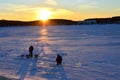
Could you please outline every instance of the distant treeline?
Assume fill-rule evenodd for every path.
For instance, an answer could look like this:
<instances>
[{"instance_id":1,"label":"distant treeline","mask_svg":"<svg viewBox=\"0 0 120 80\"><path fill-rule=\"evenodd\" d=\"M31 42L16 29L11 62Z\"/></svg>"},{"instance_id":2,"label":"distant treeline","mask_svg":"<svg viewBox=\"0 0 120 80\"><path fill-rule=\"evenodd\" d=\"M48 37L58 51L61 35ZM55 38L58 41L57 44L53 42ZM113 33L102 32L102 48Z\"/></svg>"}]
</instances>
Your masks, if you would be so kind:
<instances>
[{"instance_id":1,"label":"distant treeline","mask_svg":"<svg viewBox=\"0 0 120 80\"><path fill-rule=\"evenodd\" d=\"M20 21L6 20L0 20L0 27L9 26L7 27L12 26L42 26L57 25L77 25L92 24L112 24L117 23L115 24L120 24L120 16L114 16L116 17L108 18L98 18L86 19L82 21L76 21L61 19L51 19L45 22L40 20L32 21Z\"/></svg>"},{"instance_id":2,"label":"distant treeline","mask_svg":"<svg viewBox=\"0 0 120 80\"><path fill-rule=\"evenodd\" d=\"M0 20L0 24L1 28L3 26L42 26L55 25L70 25L79 24L77 23L79 22L70 20L60 19L51 19L45 22L40 20L32 21L27 21L29 22L25 21L27 22L23 21L19 21L7 20Z\"/></svg>"}]
</instances>

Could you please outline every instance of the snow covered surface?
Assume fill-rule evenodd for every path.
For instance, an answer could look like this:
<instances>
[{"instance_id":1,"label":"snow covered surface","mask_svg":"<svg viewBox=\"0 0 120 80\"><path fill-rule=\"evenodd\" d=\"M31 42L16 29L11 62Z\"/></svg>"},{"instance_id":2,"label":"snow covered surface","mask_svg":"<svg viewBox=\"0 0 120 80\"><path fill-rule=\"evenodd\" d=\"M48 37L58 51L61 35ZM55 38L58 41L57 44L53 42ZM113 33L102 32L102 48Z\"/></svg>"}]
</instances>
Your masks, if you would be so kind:
<instances>
[{"instance_id":1,"label":"snow covered surface","mask_svg":"<svg viewBox=\"0 0 120 80\"><path fill-rule=\"evenodd\" d=\"M0 75L3 76L13 78L20 80L120 80L120 25L114 24L110 25L93 25L63 26L58 26L38 27L39 26L33 27L4 27L0 28ZM21 58L20 55L23 54L28 54L28 49L30 45L33 45L35 49L33 54L39 54L39 57L35 59L35 58L31 59ZM61 54L63 58L63 62L62 66L57 66L55 62L55 59L57 54Z\"/></svg>"}]
</instances>

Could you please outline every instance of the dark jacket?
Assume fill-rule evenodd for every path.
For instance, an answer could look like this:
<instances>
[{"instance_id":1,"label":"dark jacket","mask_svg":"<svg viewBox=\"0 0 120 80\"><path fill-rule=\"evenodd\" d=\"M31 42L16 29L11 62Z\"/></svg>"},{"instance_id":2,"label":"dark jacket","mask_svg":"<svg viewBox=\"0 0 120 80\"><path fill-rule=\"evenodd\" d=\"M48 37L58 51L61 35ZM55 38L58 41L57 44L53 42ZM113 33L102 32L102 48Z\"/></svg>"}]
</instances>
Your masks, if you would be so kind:
<instances>
[{"instance_id":1,"label":"dark jacket","mask_svg":"<svg viewBox=\"0 0 120 80\"><path fill-rule=\"evenodd\" d=\"M59 55L58 54L56 59L57 65L58 65L62 63L62 57Z\"/></svg>"},{"instance_id":2,"label":"dark jacket","mask_svg":"<svg viewBox=\"0 0 120 80\"><path fill-rule=\"evenodd\" d=\"M33 46L30 46L29 49L30 52L34 50Z\"/></svg>"}]
</instances>

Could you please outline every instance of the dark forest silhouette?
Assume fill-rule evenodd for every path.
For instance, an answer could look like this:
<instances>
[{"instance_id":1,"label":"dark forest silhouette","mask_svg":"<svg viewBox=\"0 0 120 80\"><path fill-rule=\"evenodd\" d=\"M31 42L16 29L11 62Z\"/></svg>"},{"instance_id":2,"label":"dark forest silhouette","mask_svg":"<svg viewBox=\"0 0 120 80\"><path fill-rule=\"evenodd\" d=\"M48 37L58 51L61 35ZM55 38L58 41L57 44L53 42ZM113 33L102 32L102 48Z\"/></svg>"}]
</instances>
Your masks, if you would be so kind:
<instances>
[{"instance_id":1,"label":"dark forest silhouette","mask_svg":"<svg viewBox=\"0 0 120 80\"><path fill-rule=\"evenodd\" d=\"M51 19L47 21L46 22L45 24L46 26L51 25L76 25L80 24L78 25L87 24L112 24L117 23L115 24L120 24L120 16L114 16L116 17L108 18L98 18L86 19L82 21L75 21L63 19ZM6 20L0 20L0 27L9 26L42 26L43 25L43 21L39 20L33 21L20 21Z\"/></svg>"},{"instance_id":2,"label":"dark forest silhouette","mask_svg":"<svg viewBox=\"0 0 120 80\"><path fill-rule=\"evenodd\" d=\"M27 22L23 21L19 21L7 20L0 20L0 26L42 26L43 25L43 21L39 20L33 21L25 21ZM73 25L79 23L76 21L69 20L61 19L51 19L47 21L46 21L45 25L47 26L48 25Z\"/></svg>"}]
</instances>

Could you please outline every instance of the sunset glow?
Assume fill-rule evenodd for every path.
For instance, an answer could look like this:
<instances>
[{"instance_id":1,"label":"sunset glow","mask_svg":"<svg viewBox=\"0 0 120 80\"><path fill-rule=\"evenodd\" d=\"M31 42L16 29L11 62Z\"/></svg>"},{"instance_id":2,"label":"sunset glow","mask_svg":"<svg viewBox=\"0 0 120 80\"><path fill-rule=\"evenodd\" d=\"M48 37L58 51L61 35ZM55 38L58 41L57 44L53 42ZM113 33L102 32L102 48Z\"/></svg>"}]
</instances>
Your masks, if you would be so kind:
<instances>
[{"instance_id":1,"label":"sunset glow","mask_svg":"<svg viewBox=\"0 0 120 80\"><path fill-rule=\"evenodd\" d=\"M48 19L66 19L78 21L78 20L82 20L90 18L104 18L108 17L119 16L120 14L120 4L119 6L120 0L74 0L62 0L64 1L56 0L28 0L30 1L22 0L18 0L20 1L14 0L0 0L0 19L13 20L29 21L36 20L41 20L46 21Z\"/></svg>"},{"instance_id":2,"label":"sunset glow","mask_svg":"<svg viewBox=\"0 0 120 80\"><path fill-rule=\"evenodd\" d=\"M45 21L49 19L50 19L52 12L46 9L43 9L38 12L39 16L39 19Z\"/></svg>"}]
</instances>

